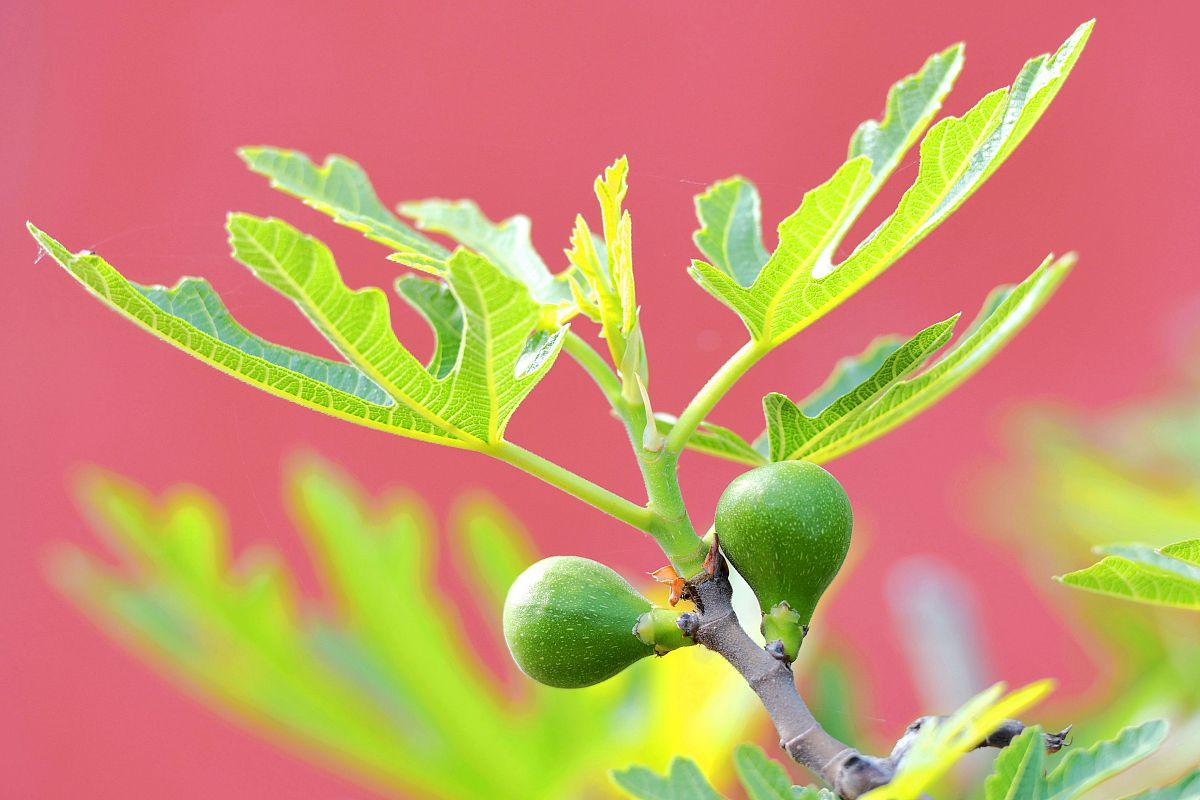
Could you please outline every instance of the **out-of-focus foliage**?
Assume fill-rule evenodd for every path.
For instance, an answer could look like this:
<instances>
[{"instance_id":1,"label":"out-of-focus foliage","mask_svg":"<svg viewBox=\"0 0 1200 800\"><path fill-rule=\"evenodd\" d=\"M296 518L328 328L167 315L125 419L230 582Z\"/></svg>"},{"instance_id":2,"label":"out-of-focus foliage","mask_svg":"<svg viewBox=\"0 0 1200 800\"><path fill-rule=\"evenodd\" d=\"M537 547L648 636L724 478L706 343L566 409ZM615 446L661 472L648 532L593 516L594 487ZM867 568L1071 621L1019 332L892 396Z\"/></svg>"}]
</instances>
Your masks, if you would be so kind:
<instances>
[{"instance_id":1,"label":"out-of-focus foliage","mask_svg":"<svg viewBox=\"0 0 1200 800\"><path fill-rule=\"evenodd\" d=\"M1155 720L1122 730L1118 736L1085 749L1074 749L1053 762L1047 753L1041 727L1030 726L997 756L991 775L985 781L985 800L1073 800L1154 753L1166 738L1167 723ZM963 754L973 749L1005 719L1035 703L1049 691L1049 682L1039 682L1005 695L999 684L972 698L950 717L927 721L903 760L892 782L864 795L862 800L919 800ZM723 800L691 759L675 758L663 776L641 766L613 773L614 781L631 796L640 800ZM753 745L741 745L735 753L735 767L748 800L837 800L828 790L793 785L784 767ZM1190 800L1200 797L1200 769L1175 784L1126 800L1147 800L1151 798Z\"/></svg>"},{"instance_id":2,"label":"out-of-focus foliage","mask_svg":"<svg viewBox=\"0 0 1200 800\"><path fill-rule=\"evenodd\" d=\"M944 719L929 721L922 727L912 748L901 762L894 779L889 783L864 795L863 800L917 800L933 785L942 778L965 753L974 749L1005 720L1017 716L1043 698L1051 689L1050 681L1041 681L1006 694L1003 684L997 684L980 693Z\"/></svg>"},{"instance_id":3,"label":"out-of-focus foliage","mask_svg":"<svg viewBox=\"0 0 1200 800\"><path fill-rule=\"evenodd\" d=\"M991 481L990 530L1002 543L1023 555L1033 587L1042 588L1047 603L1070 632L1084 641L1095 671L1103 677L1099 686L1060 709L1075 723L1076 738L1091 742L1151 717L1167 717L1172 732L1158 754L1110 783L1125 794L1172 780L1197 766L1200 734L1200 632L1192 611L1127 602L1050 583L1050 575L1067 573L1093 561L1093 548L1114 554L1099 563L1137 555L1149 560L1157 550L1186 555L1187 547L1173 552L1171 544L1195 537L1200 530L1200 377L1192 371L1160 396L1140 399L1101 415L1063 409L1036 409L1023 414L1014 427L1017 462ZM1129 547L1126 542L1141 542L1149 546Z\"/></svg>"},{"instance_id":4,"label":"out-of-focus foliage","mask_svg":"<svg viewBox=\"0 0 1200 800\"><path fill-rule=\"evenodd\" d=\"M1151 755L1162 744L1167 732L1167 724L1160 719L1124 729L1116 738L1098 743L1088 749L1073 749L1054 765L1050 764L1044 749L1041 729L1036 726L1027 729L997 757L994 769L985 784L986 800L1069 800L1083 796L1090 790Z\"/></svg>"},{"instance_id":5,"label":"out-of-focus foliage","mask_svg":"<svg viewBox=\"0 0 1200 800\"><path fill-rule=\"evenodd\" d=\"M723 796L715 790L694 761L683 757L673 759L666 773L661 775L643 765L612 773L614 782L632 797L642 800L724 800ZM735 768L743 790L748 800L836 800L836 795L824 788L794 786L782 764L770 759L757 745L743 744L734 753Z\"/></svg>"},{"instance_id":6,"label":"out-of-focus foliage","mask_svg":"<svg viewBox=\"0 0 1200 800\"><path fill-rule=\"evenodd\" d=\"M1106 556L1095 565L1060 577L1061 583L1092 591L1152 604L1200 610L1200 539L1192 539L1156 549L1142 545L1107 545L1096 549Z\"/></svg>"},{"instance_id":7,"label":"out-of-focus foliage","mask_svg":"<svg viewBox=\"0 0 1200 800\"><path fill-rule=\"evenodd\" d=\"M289 504L326 594L321 600L302 597L278 553L256 546L233 558L221 511L209 496L183 486L158 499L117 476L95 471L80 484L83 508L119 556L118 566L71 547L53 561L55 579L86 612L154 665L254 729L384 792L406 791L437 798L573 798L612 793L604 777L613 764L653 761L659 769L682 747L709 770L727 769L727 753L746 735L755 709L753 694L717 656L696 648L636 667L590 690L558 691L490 672L459 625L455 607L434 583L436 530L423 503L407 493L369 499L349 480L318 460L307 459L291 468L286 481ZM508 584L534 557L524 532L495 500L478 495L461 503L446 533L493 631L498 631L500 609ZM673 733L717 716L723 723L704 737L680 738Z\"/></svg>"},{"instance_id":8,"label":"out-of-focus foliage","mask_svg":"<svg viewBox=\"0 0 1200 800\"><path fill-rule=\"evenodd\" d=\"M864 795L863 800L916 800L965 753L973 749L1003 721L1030 707L1051 690L1049 682L1038 682L1005 695L1003 685L998 684L977 695L949 717L928 721L921 730L891 783ZM695 763L687 759L675 759L666 775L661 775L642 766L613 773L615 782L637 800L722 800L722 796L713 789ZM755 745L743 745L736 751L735 764L744 790L749 800L833 800L834 795L824 789L794 786L782 765L770 759ZM1057 800L1066 800L1075 795L1063 794Z\"/></svg>"}]
</instances>

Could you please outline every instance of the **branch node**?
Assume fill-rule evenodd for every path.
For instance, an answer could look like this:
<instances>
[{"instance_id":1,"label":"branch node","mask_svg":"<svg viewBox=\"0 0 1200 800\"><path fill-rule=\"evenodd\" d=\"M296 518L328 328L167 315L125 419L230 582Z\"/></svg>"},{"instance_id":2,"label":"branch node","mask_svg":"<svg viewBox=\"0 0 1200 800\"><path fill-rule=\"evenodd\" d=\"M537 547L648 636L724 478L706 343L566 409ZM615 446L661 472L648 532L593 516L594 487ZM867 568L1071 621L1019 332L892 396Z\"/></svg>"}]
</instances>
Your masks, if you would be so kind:
<instances>
[{"instance_id":1,"label":"branch node","mask_svg":"<svg viewBox=\"0 0 1200 800\"><path fill-rule=\"evenodd\" d=\"M834 782L834 789L839 795L847 800L854 800L872 789L885 785L891 781L895 774L895 768L890 760L861 754L856 752L844 759L838 768Z\"/></svg>"},{"instance_id":2,"label":"branch node","mask_svg":"<svg viewBox=\"0 0 1200 800\"><path fill-rule=\"evenodd\" d=\"M1068 737L1074 725L1067 725L1064 729L1056 733L1044 733L1045 747L1048 754L1056 753L1065 746L1070 746L1071 742Z\"/></svg>"},{"instance_id":3,"label":"branch node","mask_svg":"<svg viewBox=\"0 0 1200 800\"><path fill-rule=\"evenodd\" d=\"M771 657L786 664L790 664L790 660L786 652L784 644L781 640L774 640L767 643L764 648Z\"/></svg>"},{"instance_id":4,"label":"branch node","mask_svg":"<svg viewBox=\"0 0 1200 800\"><path fill-rule=\"evenodd\" d=\"M685 612L677 618L676 624L687 638L695 639L700 628L700 618L695 612Z\"/></svg>"}]
</instances>

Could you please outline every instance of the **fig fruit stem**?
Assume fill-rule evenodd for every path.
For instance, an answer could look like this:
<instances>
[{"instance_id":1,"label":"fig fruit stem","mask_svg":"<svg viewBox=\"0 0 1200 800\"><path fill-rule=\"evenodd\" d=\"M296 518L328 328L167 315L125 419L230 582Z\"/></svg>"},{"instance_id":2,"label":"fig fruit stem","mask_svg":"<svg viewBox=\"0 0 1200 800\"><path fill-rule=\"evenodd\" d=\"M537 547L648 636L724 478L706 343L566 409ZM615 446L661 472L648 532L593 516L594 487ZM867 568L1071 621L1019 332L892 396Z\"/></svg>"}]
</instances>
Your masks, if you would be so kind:
<instances>
[{"instance_id":1,"label":"fig fruit stem","mask_svg":"<svg viewBox=\"0 0 1200 800\"><path fill-rule=\"evenodd\" d=\"M855 800L870 791L890 782L914 743L921 727L934 717L922 717L910 724L887 757L866 755L830 735L814 717L798 691L791 667L770 655L753 641L741 627L732 608L732 590L724 557L718 557L714 575L692 583L689 590L698 610L682 615L678 623L681 629L706 648L718 653L735 668L760 699L779 735L781 748L794 760L822 778L842 800ZM1006 747L1025 727L1018 720L1008 720L976 747ZM1069 728L1061 732L1044 735L1047 752L1054 753L1064 745Z\"/></svg>"}]
</instances>

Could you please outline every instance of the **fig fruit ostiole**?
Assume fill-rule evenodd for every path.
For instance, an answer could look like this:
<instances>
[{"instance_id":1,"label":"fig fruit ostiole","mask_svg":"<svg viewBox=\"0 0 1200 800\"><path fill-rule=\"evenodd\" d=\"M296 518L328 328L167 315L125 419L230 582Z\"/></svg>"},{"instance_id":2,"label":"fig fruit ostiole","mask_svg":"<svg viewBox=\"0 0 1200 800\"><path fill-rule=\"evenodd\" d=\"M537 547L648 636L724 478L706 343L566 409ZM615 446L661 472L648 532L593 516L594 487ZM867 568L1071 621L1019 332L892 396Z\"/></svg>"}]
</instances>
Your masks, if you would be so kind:
<instances>
[{"instance_id":1,"label":"fig fruit ostiole","mask_svg":"<svg viewBox=\"0 0 1200 800\"><path fill-rule=\"evenodd\" d=\"M544 684L561 688L579 688L606 680L642 658L694 644L675 624L681 612L655 607L614 570L590 559L572 556L556 556L538 561L521 574L510 587L503 611L503 632L513 659L526 675Z\"/></svg>"},{"instance_id":2,"label":"fig fruit ostiole","mask_svg":"<svg viewBox=\"0 0 1200 800\"><path fill-rule=\"evenodd\" d=\"M849 549L853 524L851 507L847 495L836 479L819 465L803 461L784 461L757 467L734 479L720 496L715 517L715 527L721 549L756 594L763 614L762 630L770 653L789 662L795 659L817 603L842 566Z\"/></svg>"}]
</instances>

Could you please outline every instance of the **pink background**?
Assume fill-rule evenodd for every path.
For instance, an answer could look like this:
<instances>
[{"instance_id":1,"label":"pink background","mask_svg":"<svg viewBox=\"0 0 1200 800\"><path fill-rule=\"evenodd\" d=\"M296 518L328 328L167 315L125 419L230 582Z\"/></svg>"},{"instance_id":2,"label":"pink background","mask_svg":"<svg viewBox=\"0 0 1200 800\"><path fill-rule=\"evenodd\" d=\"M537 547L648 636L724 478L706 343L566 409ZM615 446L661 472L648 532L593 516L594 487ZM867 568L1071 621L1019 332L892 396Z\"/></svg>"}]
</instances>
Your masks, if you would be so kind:
<instances>
[{"instance_id":1,"label":"pink background","mask_svg":"<svg viewBox=\"0 0 1200 800\"><path fill-rule=\"evenodd\" d=\"M535 220L535 244L555 264L577 209L595 217L590 180L618 154L629 153L639 286L657 406L676 411L742 338L741 324L688 280L693 193L737 171L758 181L770 228L838 165L855 124L880 113L886 88L936 50L965 38L969 59L947 110L959 114L986 91L1010 82L1025 58L1053 48L1090 15L1100 22L1075 75L1038 129L981 193L899 266L751 373L715 416L749 434L760 428L759 397L771 389L801 395L821 380L837 358L887 331L910 332L959 310L972 314L992 285L1025 277L1048 251L1079 250L1082 265L1042 316L981 375L919 421L834 465L873 534L871 546L827 619L856 645L876 686L867 709L878 729L892 734L919 710L908 683L888 674L900 651L892 637L863 623L882 612L881 576L898 557L932 551L969 573L990 617L988 652L998 676L1018 683L1054 672L1067 696L1093 686L1098 672L1063 635L1009 554L978 537L972 483L1003 454L997 420L1019 400L1054 398L1099 408L1155 386L1196 319L1197 207L1195 5L1188 3L1000 3L752 4L641 3L405 4L369 3L5 3L0 14L0 152L5 153L0 233L7 283L0 321L5 392L0 601L0 769L8 798L316 798L367 794L226 724L119 650L47 587L42 569L48 548L62 540L95 544L67 497L71 469L96 462L159 488L184 479L204 486L226 503L239 541L264 540L300 555L277 492L281 459L306 447L343 463L372 488L403 482L430 498L441 512L462 488L486 486L502 494L530 525L543 550L603 557L633 573L659 566L651 545L612 521L501 464L356 428L264 395L175 352L104 309L47 260L39 264L22 224L29 218L74 249L92 248L139 281L172 283L180 274L206 274L246 325L272 339L329 352L296 311L227 258L221 225L227 209L277 214L318 234L335 248L352 284L389 283L396 270L380 249L271 190L232 154L236 145L264 143L353 156L370 171L385 202L436 195L476 198L493 217L524 211ZM565 360L514 418L511 437L633 496L640 493L618 430L579 371ZM701 525L736 467L694 456L683 469L688 497ZM429 339L413 318L397 315L402 336L423 346ZM916 172L910 156L888 201Z\"/></svg>"}]
</instances>

